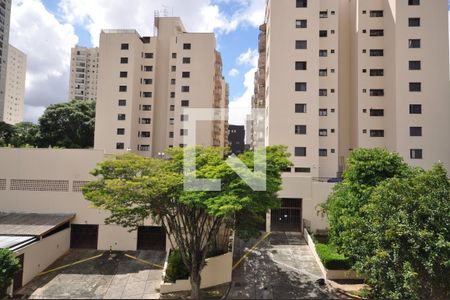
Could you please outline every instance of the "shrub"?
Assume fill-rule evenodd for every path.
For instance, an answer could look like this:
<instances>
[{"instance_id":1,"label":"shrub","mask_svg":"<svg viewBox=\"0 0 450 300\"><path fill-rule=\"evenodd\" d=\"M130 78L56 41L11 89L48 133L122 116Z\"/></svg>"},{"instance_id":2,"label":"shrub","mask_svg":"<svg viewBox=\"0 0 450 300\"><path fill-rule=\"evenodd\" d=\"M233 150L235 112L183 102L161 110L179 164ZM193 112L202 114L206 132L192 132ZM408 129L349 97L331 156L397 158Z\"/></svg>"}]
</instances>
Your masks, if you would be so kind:
<instances>
[{"instance_id":1,"label":"shrub","mask_svg":"<svg viewBox=\"0 0 450 300\"><path fill-rule=\"evenodd\" d=\"M8 288L11 284L14 277L20 269L20 262L16 259L11 251L4 249L0 249L0 299L6 298Z\"/></svg>"},{"instance_id":2,"label":"shrub","mask_svg":"<svg viewBox=\"0 0 450 300\"><path fill-rule=\"evenodd\" d=\"M165 282L169 282L174 283L178 280L183 279L188 279L189 277L189 271L185 265L182 260L181 252L178 250L173 250L170 254L168 260L168 266L166 270Z\"/></svg>"},{"instance_id":3,"label":"shrub","mask_svg":"<svg viewBox=\"0 0 450 300\"><path fill-rule=\"evenodd\" d=\"M347 270L351 269L352 265L349 260L344 256L338 253L337 252L334 246L326 244L316 243L316 250L321 260L325 267L329 270Z\"/></svg>"}]
</instances>

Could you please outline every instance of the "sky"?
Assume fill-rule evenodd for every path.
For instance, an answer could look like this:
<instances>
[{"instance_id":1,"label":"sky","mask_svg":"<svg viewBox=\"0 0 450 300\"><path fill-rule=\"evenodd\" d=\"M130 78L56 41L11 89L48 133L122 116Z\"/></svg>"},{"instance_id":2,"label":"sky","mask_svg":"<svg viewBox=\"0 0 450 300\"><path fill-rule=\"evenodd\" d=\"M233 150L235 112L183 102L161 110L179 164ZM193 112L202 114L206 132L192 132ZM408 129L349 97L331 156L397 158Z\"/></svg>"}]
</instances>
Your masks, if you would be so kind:
<instances>
[{"instance_id":1,"label":"sky","mask_svg":"<svg viewBox=\"0 0 450 300\"><path fill-rule=\"evenodd\" d=\"M218 50L222 53L226 80L230 85L230 124L245 124L245 117L249 112L258 55L257 49L258 27L264 20L266 0L12 0L10 43L27 54L28 58L25 105L25 120L36 122L48 105L68 101L70 58L70 49L76 45L88 47L98 46L100 30L105 29L137 29L142 36L153 36L153 19L155 11L181 17L186 29L191 32L216 32Z\"/></svg>"}]
</instances>

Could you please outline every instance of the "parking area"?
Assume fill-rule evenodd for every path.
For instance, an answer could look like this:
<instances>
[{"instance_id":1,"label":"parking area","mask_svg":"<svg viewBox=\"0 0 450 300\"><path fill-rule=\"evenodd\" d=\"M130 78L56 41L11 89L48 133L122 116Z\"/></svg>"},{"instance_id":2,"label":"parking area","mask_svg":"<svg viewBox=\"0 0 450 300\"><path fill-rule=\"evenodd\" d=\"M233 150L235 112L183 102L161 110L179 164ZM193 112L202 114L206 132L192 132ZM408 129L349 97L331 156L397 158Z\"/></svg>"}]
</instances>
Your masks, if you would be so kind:
<instances>
[{"instance_id":1,"label":"parking area","mask_svg":"<svg viewBox=\"0 0 450 300\"><path fill-rule=\"evenodd\" d=\"M117 252L110 253L91 250L71 250L68 254L59 260L47 270L50 270L75 263L80 263L37 277L23 288L17 292L17 296L34 299L155 299L159 298L158 290L163 270L155 265L164 265L165 252L159 251Z\"/></svg>"},{"instance_id":2,"label":"parking area","mask_svg":"<svg viewBox=\"0 0 450 300\"><path fill-rule=\"evenodd\" d=\"M309 248L303 238L301 234L279 232L281 233L272 233L268 238L261 242L251 254L243 260L241 264L237 266L233 273L233 279L230 290L227 297L229 299L334 299L345 298L328 285L320 285L318 280L323 278L322 274ZM254 245L257 240L253 240L248 242L237 240L235 246L235 262L238 262L241 257Z\"/></svg>"}]
</instances>

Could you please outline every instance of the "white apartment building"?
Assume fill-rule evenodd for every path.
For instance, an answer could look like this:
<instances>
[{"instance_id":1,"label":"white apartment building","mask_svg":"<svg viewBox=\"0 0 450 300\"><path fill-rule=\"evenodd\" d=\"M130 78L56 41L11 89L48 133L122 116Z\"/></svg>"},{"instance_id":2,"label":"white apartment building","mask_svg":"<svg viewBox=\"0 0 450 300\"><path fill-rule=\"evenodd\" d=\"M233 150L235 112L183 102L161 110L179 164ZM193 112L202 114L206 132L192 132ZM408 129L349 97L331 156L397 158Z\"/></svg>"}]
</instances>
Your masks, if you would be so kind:
<instances>
[{"instance_id":1,"label":"white apartment building","mask_svg":"<svg viewBox=\"0 0 450 300\"><path fill-rule=\"evenodd\" d=\"M266 109L266 145L287 145L292 156L293 168L284 174L284 190L280 193L285 209L273 212L271 217L272 227L286 227L293 229L311 225L317 217L315 206L326 198L326 193L317 198L313 195L314 185L332 178L340 177L345 166L345 161L352 149L380 147L400 153L409 164L428 168L440 160L450 170L450 117L448 9L446 0L426 1L422 0L269 0L267 4L266 22L260 29L260 66L255 78L256 85L253 107Z\"/></svg>"},{"instance_id":2,"label":"white apartment building","mask_svg":"<svg viewBox=\"0 0 450 300\"><path fill-rule=\"evenodd\" d=\"M216 42L214 33L188 33L178 17L155 17L155 27L157 32L155 37L142 37L134 30L103 30L100 37L100 54L95 142L95 149L103 149L108 154L119 154L129 151L148 157L161 157L165 150L174 146L184 146L183 138L191 133L182 125L190 119L188 115L183 114L183 108L228 108L228 87L222 75L222 62L220 54L216 49ZM225 146L227 139L227 122L202 122L197 131L197 144L207 146Z\"/></svg>"},{"instance_id":3,"label":"white apartment building","mask_svg":"<svg viewBox=\"0 0 450 300\"><path fill-rule=\"evenodd\" d=\"M3 111L3 121L9 124L15 124L23 122L24 116L24 112L25 90L26 80L27 58L26 54L9 44L8 53L8 58L6 80L6 87Z\"/></svg>"},{"instance_id":4,"label":"white apartment building","mask_svg":"<svg viewBox=\"0 0 450 300\"><path fill-rule=\"evenodd\" d=\"M99 67L99 48L88 48L77 46L71 49L71 59L69 91L69 101L78 100L97 100L98 71Z\"/></svg>"},{"instance_id":5,"label":"white apartment building","mask_svg":"<svg viewBox=\"0 0 450 300\"><path fill-rule=\"evenodd\" d=\"M3 114L6 85L7 59L8 59L9 32L10 24L11 4L11 0L0 0L0 120L3 119Z\"/></svg>"}]
</instances>

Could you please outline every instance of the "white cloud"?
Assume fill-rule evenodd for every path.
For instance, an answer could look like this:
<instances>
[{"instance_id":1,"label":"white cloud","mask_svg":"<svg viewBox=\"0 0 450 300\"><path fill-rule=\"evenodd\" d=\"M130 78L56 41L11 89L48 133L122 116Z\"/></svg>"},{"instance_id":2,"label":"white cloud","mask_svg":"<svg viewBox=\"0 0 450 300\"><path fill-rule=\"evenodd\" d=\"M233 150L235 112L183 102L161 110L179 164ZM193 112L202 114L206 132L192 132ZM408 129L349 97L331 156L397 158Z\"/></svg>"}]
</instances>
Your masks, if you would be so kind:
<instances>
[{"instance_id":1,"label":"white cloud","mask_svg":"<svg viewBox=\"0 0 450 300\"><path fill-rule=\"evenodd\" d=\"M27 68L25 121L36 121L39 116L42 109L50 104L67 100L70 62L70 54L71 48L79 41L72 25L60 23L53 14L48 11L40 0L15 0L12 4L12 9L10 39L10 43L27 54L28 62Z\"/></svg>"},{"instance_id":2,"label":"white cloud","mask_svg":"<svg viewBox=\"0 0 450 300\"><path fill-rule=\"evenodd\" d=\"M229 76L231 77L235 77L239 75L240 73L240 71L238 69L234 68L229 71Z\"/></svg>"},{"instance_id":3,"label":"white cloud","mask_svg":"<svg viewBox=\"0 0 450 300\"><path fill-rule=\"evenodd\" d=\"M250 48L246 51L248 52L241 53L237 59L237 64L240 65L247 65L256 66L258 61L259 54L257 49L250 49Z\"/></svg>"}]
</instances>

